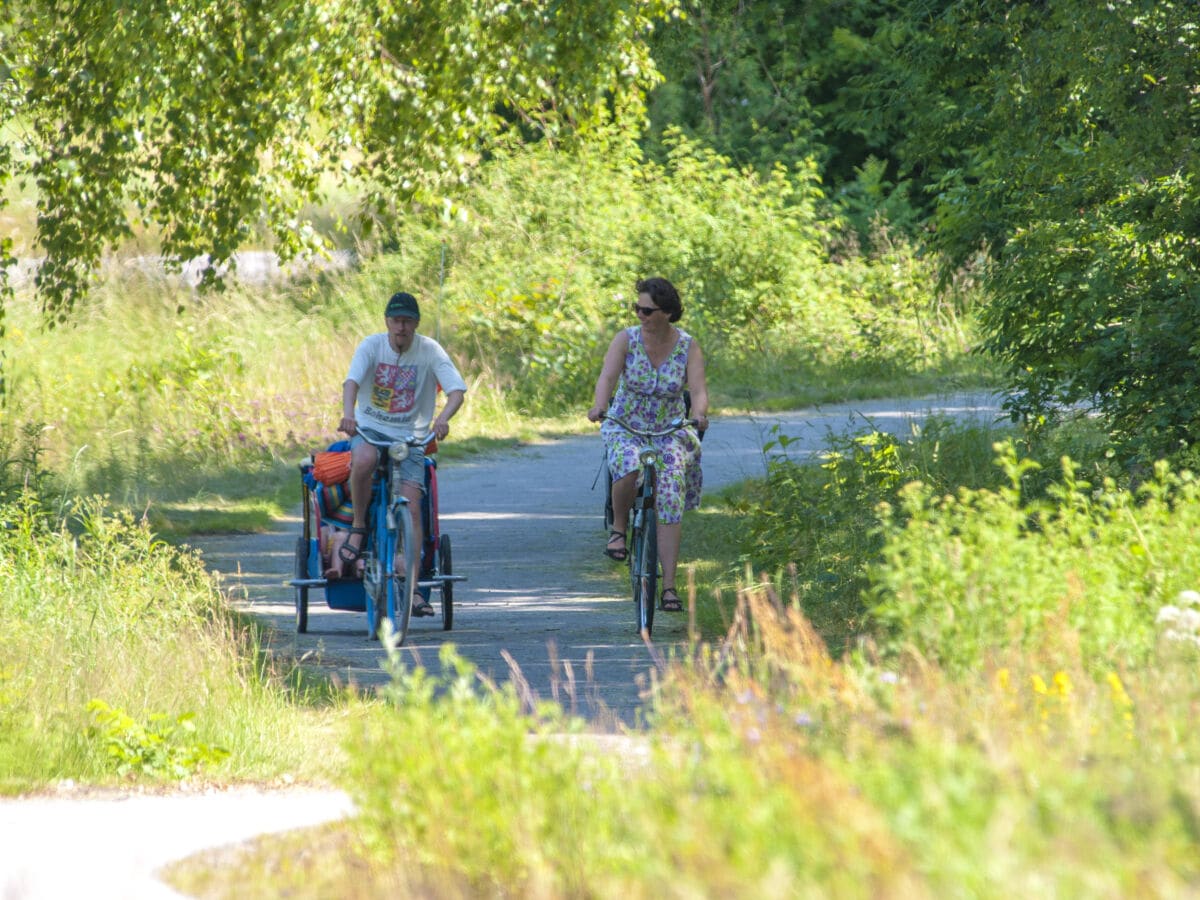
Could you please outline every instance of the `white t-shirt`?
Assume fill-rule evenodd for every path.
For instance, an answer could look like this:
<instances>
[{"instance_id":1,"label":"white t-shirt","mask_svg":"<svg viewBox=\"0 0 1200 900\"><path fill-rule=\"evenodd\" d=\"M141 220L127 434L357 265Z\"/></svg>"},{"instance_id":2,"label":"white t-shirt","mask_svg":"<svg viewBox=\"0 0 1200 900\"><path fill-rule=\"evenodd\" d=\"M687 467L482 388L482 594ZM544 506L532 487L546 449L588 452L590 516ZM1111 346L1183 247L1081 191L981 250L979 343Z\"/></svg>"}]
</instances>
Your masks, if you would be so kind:
<instances>
[{"instance_id":1,"label":"white t-shirt","mask_svg":"<svg viewBox=\"0 0 1200 900\"><path fill-rule=\"evenodd\" d=\"M360 425L394 439L413 435L419 438L428 437L435 412L437 387L446 392L466 389L466 383L445 350L433 339L416 333L408 351L400 355L391 348L387 332L369 335L360 343L353 356L347 377L359 385L356 406L356 417Z\"/></svg>"}]
</instances>

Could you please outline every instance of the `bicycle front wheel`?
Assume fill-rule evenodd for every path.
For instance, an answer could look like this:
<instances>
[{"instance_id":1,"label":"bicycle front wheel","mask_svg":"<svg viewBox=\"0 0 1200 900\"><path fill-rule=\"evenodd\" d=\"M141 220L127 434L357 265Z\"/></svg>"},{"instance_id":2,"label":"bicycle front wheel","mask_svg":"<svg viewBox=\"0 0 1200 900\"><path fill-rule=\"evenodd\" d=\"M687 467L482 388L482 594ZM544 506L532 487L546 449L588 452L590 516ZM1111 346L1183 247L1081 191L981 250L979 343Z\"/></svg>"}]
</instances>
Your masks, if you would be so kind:
<instances>
[{"instance_id":1,"label":"bicycle front wheel","mask_svg":"<svg viewBox=\"0 0 1200 900\"><path fill-rule=\"evenodd\" d=\"M632 540L631 575L638 633L648 637L652 630L658 575L658 559L655 509L651 507L640 511L638 517L639 521L635 526Z\"/></svg>"},{"instance_id":2,"label":"bicycle front wheel","mask_svg":"<svg viewBox=\"0 0 1200 900\"><path fill-rule=\"evenodd\" d=\"M403 505L396 510L395 542L392 563L388 576L387 613L393 624L398 646L404 644L411 616L413 597L418 575L418 556L413 541L411 514L407 505Z\"/></svg>"},{"instance_id":3,"label":"bicycle front wheel","mask_svg":"<svg viewBox=\"0 0 1200 900\"><path fill-rule=\"evenodd\" d=\"M606 536L610 535L613 530L614 518L614 511L612 497L612 475L607 463L607 457L604 463L605 487L604 528Z\"/></svg>"}]
</instances>

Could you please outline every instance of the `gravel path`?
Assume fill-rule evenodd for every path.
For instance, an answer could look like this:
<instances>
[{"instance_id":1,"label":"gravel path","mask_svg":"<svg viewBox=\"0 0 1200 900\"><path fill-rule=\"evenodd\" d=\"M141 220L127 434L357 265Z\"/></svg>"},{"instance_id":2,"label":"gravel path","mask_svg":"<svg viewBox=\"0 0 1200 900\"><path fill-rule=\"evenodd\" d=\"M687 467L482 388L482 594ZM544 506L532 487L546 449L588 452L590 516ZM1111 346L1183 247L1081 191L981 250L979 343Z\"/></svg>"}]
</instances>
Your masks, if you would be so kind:
<instances>
[{"instance_id":1,"label":"gravel path","mask_svg":"<svg viewBox=\"0 0 1200 900\"><path fill-rule=\"evenodd\" d=\"M655 665L649 650L636 635L624 568L604 558L601 487L593 488L602 458L597 434L553 440L465 461L447 461L439 472L443 531L453 536L455 572L469 578L456 586L454 630L442 632L440 617L413 620L402 655L436 669L439 649L447 642L497 682L515 678L529 697L554 698L592 723L594 731L613 733L637 724L645 686ZM292 791L103 798L47 797L0 801L0 898L88 896L133 898L173 896L152 874L165 863L216 846L240 842L257 834L300 827L346 814L350 806L343 793ZM221 572L233 602L270 623L272 652L302 656L344 681L369 686L384 682L380 645L365 638L365 615L328 610L320 591L311 592L308 634L294 632L294 591L283 583L291 576L299 519L283 519L269 534L210 537L194 540L212 569ZM994 421L998 403L988 395L959 394L896 402L866 402L760 416L715 418L702 448L706 488L714 489L763 472L762 445L774 427L793 441L788 450L795 458L821 450L827 434L872 428L903 434L929 413ZM686 615L657 614L653 641L661 652L686 638ZM682 559L689 557L685 530Z\"/></svg>"}]
</instances>

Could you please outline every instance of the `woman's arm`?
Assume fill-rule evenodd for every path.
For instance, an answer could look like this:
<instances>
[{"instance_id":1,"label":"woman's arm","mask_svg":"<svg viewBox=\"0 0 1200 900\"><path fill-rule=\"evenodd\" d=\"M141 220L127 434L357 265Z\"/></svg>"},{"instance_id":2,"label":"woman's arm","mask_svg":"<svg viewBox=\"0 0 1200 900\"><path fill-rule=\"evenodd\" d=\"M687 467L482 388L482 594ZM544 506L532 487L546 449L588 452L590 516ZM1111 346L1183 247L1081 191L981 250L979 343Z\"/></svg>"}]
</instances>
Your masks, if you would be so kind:
<instances>
[{"instance_id":1,"label":"woman's arm","mask_svg":"<svg viewBox=\"0 0 1200 900\"><path fill-rule=\"evenodd\" d=\"M699 430L704 431L708 426L708 415L709 401L706 380L704 357L699 343L693 339L689 348L686 367L686 378L691 400L692 417L699 421Z\"/></svg>"},{"instance_id":2,"label":"woman's arm","mask_svg":"<svg viewBox=\"0 0 1200 900\"><path fill-rule=\"evenodd\" d=\"M613 339L605 355L600 374L596 384L593 407L589 410L587 415L590 421L598 421L607 409L624 366L628 348L628 333L622 329Z\"/></svg>"}]
</instances>

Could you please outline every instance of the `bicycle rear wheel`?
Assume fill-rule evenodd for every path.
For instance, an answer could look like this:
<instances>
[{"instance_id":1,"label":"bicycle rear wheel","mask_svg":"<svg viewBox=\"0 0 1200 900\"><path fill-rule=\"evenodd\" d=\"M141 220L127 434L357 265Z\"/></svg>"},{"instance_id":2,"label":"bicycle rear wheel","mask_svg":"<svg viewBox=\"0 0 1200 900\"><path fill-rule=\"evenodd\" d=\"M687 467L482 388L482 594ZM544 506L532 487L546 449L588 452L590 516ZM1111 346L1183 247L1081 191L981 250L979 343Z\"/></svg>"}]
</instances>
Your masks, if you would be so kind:
<instances>
[{"instance_id":1,"label":"bicycle rear wheel","mask_svg":"<svg viewBox=\"0 0 1200 900\"><path fill-rule=\"evenodd\" d=\"M451 630L453 623L453 581L447 580L441 583L441 593L443 620L443 630ZM452 559L451 542L449 534L443 534L440 539L439 552L440 564L438 568L441 576L452 576Z\"/></svg>"},{"instance_id":2,"label":"bicycle rear wheel","mask_svg":"<svg viewBox=\"0 0 1200 900\"><path fill-rule=\"evenodd\" d=\"M407 504L397 508L395 543L387 580L387 614L392 621L396 636L397 646L402 645L406 637L411 616L413 597L418 575L418 556L413 541L411 514Z\"/></svg>"},{"instance_id":3,"label":"bicycle rear wheel","mask_svg":"<svg viewBox=\"0 0 1200 900\"><path fill-rule=\"evenodd\" d=\"M658 577L658 558L656 532L656 510L652 507L637 511L637 518L632 541L631 574L637 629L639 633L649 637L652 629Z\"/></svg>"},{"instance_id":4,"label":"bicycle rear wheel","mask_svg":"<svg viewBox=\"0 0 1200 900\"><path fill-rule=\"evenodd\" d=\"M296 629L298 633L306 633L308 621L309 587L305 586L296 586L295 595ZM309 541L305 535L298 536L295 554L295 575L298 580L305 580L310 577L308 571Z\"/></svg>"}]
</instances>

